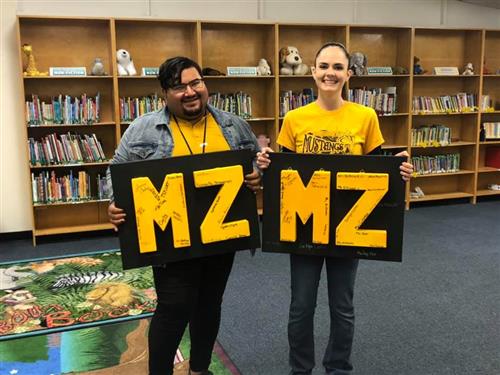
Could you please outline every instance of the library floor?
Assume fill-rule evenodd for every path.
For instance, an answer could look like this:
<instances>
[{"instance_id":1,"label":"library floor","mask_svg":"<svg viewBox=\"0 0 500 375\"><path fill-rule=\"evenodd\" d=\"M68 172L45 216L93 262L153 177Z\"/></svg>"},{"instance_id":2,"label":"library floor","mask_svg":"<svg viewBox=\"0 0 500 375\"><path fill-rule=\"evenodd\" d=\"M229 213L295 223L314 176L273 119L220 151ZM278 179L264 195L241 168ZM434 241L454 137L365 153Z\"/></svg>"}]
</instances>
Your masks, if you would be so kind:
<instances>
[{"instance_id":1,"label":"library floor","mask_svg":"<svg viewBox=\"0 0 500 375\"><path fill-rule=\"evenodd\" d=\"M491 375L500 373L500 358L497 351L500 346L500 200L490 200L473 205L463 204L419 207L406 212L403 263L360 261L355 294L356 326L352 358L356 375L429 375L462 374ZM248 251L238 253L225 296L219 340L231 358L244 375L279 375L288 373L287 320L289 300L289 261L286 255L257 253L253 258ZM0 243L0 262L22 259L117 248L119 243L112 233L96 236L69 237L45 239L34 249L29 239L5 240ZM323 374L321 360L329 333L329 317L324 274L319 291L315 325L317 367L312 374Z\"/></svg>"}]
</instances>

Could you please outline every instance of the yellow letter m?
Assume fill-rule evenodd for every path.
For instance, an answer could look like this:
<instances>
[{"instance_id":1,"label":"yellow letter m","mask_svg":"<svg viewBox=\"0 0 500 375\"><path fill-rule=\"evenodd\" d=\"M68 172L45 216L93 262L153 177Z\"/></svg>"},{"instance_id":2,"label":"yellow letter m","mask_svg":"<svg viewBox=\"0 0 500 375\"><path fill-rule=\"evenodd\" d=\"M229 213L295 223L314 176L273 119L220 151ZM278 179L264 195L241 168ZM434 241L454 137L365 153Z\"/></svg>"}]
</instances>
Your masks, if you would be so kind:
<instances>
[{"instance_id":1,"label":"yellow letter m","mask_svg":"<svg viewBox=\"0 0 500 375\"><path fill-rule=\"evenodd\" d=\"M327 171L315 171L306 188L305 187L297 170L281 170L281 191L280 220L280 241L296 242L296 216L298 215L303 225L307 222L311 215L313 216L313 237L312 242L318 244L329 244L330 208L330 177L331 173Z\"/></svg>"},{"instance_id":2,"label":"yellow letter m","mask_svg":"<svg viewBox=\"0 0 500 375\"><path fill-rule=\"evenodd\" d=\"M157 251L154 224L156 222L163 232L172 218L172 225L174 248L189 247L190 243L189 225L188 218L184 185L183 174L179 173L175 173L166 175L160 192L158 192L148 177L141 177L132 179L132 188L135 210L140 253L152 252Z\"/></svg>"}]
</instances>

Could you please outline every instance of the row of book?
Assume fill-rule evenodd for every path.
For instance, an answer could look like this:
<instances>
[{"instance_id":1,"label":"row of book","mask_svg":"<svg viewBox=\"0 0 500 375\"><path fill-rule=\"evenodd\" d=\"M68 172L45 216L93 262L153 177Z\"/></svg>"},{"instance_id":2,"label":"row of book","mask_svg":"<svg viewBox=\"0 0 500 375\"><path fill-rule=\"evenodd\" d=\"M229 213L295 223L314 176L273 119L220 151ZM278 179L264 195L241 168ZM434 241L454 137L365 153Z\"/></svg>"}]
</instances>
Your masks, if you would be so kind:
<instances>
[{"instance_id":1,"label":"row of book","mask_svg":"<svg viewBox=\"0 0 500 375\"><path fill-rule=\"evenodd\" d=\"M156 93L149 96L137 97L134 98L130 97L122 97L119 99L120 111L120 118L122 122L129 122L146 113L153 112L165 107L166 104L164 99Z\"/></svg>"},{"instance_id":2,"label":"row of book","mask_svg":"<svg viewBox=\"0 0 500 375\"><path fill-rule=\"evenodd\" d=\"M429 126L424 126L417 128L413 128L411 131L411 146L424 147L432 147L445 146L451 144L451 128L443 125L433 125Z\"/></svg>"},{"instance_id":3,"label":"row of book","mask_svg":"<svg viewBox=\"0 0 500 375\"><path fill-rule=\"evenodd\" d=\"M250 95L246 93L242 92L237 92L235 93L230 93L226 94L218 93L213 93L209 95L208 103L217 108L224 111L230 112L243 118L248 119L252 117L252 99Z\"/></svg>"},{"instance_id":4,"label":"row of book","mask_svg":"<svg viewBox=\"0 0 500 375\"><path fill-rule=\"evenodd\" d=\"M73 175L73 170L68 174L57 177L55 171L43 171L37 174L32 173L31 178L33 202L36 204L47 204L61 202L77 202L100 199L99 200L109 199L109 190L107 186L106 179L99 174L97 176L97 182L95 190L91 188L91 175L83 171L79 171L77 175Z\"/></svg>"},{"instance_id":5,"label":"row of book","mask_svg":"<svg viewBox=\"0 0 500 375\"><path fill-rule=\"evenodd\" d=\"M485 122L481 125L484 129L484 137L486 140L491 139L500 139L500 122Z\"/></svg>"},{"instance_id":6,"label":"row of book","mask_svg":"<svg viewBox=\"0 0 500 375\"><path fill-rule=\"evenodd\" d=\"M423 96L413 96L413 112L417 114L424 113L422 114L431 113L457 113L477 111L477 94L459 93L455 95L445 95L437 97Z\"/></svg>"},{"instance_id":7,"label":"row of book","mask_svg":"<svg viewBox=\"0 0 500 375\"><path fill-rule=\"evenodd\" d=\"M25 101L25 110L26 122L28 126L51 125L92 124L100 121L100 92L94 97L90 97L84 94L79 98L61 94L56 97L52 97L49 102L42 101L37 95L31 95L31 100Z\"/></svg>"},{"instance_id":8,"label":"row of book","mask_svg":"<svg viewBox=\"0 0 500 375\"><path fill-rule=\"evenodd\" d=\"M349 89L347 95L347 100L353 102L373 108L379 115L389 115L397 112L397 97L395 85L390 87L380 88L365 88L367 87Z\"/></svg>"},{"instance_id":9,"label":"row of book","mask_svg":"<svg viewBox=\"0 0 500 375\"><path fill-rule=\"evenodd\" d=\"M29 155L31 166L37 166L67 164L84 163L101 162L107 160L101 144L95 134L89 135L86 134L82 135L69 132L65 134L50 134L38 140L30 137L28 141L29 145Z\"/></svg>"},{"instance_id":10,"label":"row of book","mask_svg":"<svg viewBox=\"0 0 500 375\"><path fill-rule=\"evenodd\" d=\"M455 153L453 154L438 155L428 156L415 156L411 157L411 162L414 166L415 173L418 175L445 173L458 172L460 169L460 153Z\"/></svg>"},{"instance_id":11,"label":"row of book","mask_svg":"<svg viewBox=\"0 0 500 375\"><path fill-rule=\"evenodd\" d=\"M279 100L280 105L279 108L279 116L282 117L289 111L300 107L308 104L312 102L316 99L312 88L306 88L299 92L295 93L290 90L281 92Z\"/></svg>"}]
</instances>

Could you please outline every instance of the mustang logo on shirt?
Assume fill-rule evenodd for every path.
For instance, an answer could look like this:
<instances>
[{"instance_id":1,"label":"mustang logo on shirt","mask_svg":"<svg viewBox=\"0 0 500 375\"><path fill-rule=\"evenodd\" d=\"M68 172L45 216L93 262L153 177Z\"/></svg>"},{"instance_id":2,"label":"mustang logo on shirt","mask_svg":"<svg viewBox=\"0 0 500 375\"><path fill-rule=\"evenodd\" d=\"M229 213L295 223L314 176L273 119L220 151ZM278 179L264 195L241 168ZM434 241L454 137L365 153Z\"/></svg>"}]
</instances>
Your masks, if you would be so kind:
<instances>
[{"instance_id":1,"label":"mustang logo on shirt","mask_svg":"<svg viewBox=\"0 0 500 375\"><path fill-rule=\"evenodd\" d=\"M303 148L303 153L326 154L350 154L351 148L354 142L354 136L348 134L337 136L316 136L312 133L308 133L304 135Z\"/></svg>"}]
</instances>

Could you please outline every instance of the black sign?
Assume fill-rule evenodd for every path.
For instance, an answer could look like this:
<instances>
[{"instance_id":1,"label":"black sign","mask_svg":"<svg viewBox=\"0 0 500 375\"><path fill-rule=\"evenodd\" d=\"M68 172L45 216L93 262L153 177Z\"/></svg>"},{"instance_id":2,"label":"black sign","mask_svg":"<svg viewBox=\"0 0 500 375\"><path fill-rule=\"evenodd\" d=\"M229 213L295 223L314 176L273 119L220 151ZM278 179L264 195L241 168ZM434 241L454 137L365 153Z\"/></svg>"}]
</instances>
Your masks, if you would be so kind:
<instances>
[{"instance_id":1,"label":"black sign","mask_svg":"<svg viewBox=\"0 0 500 375\"><path fill-rule=\"evenodd\" d=\"M252 159L254 155L250 150L241 150L171 158L158 160L150 160L110 165L116 207L126 210L126 222L119 226L119 239L122 252L123 268L127 269L149 265L157 265L194 258L233 252L239 250L258 248L260 244L258 220L255 195L243 182L243 176L253 172Z\"/></svg>"},{"instance_id":2,"label":"black sign","mask_svg":"<svg viewBox=\"0 0 500 375\"><path fill-rule=\"evenodd\" d=\"M399 167L406 158L390 156L315 155L311 154L279 153L271 153L271 166L264 172L264 190L263 251L393 261L402 261L402 245L405 184L401 177Z\"/></svg>"}]
</instances>

